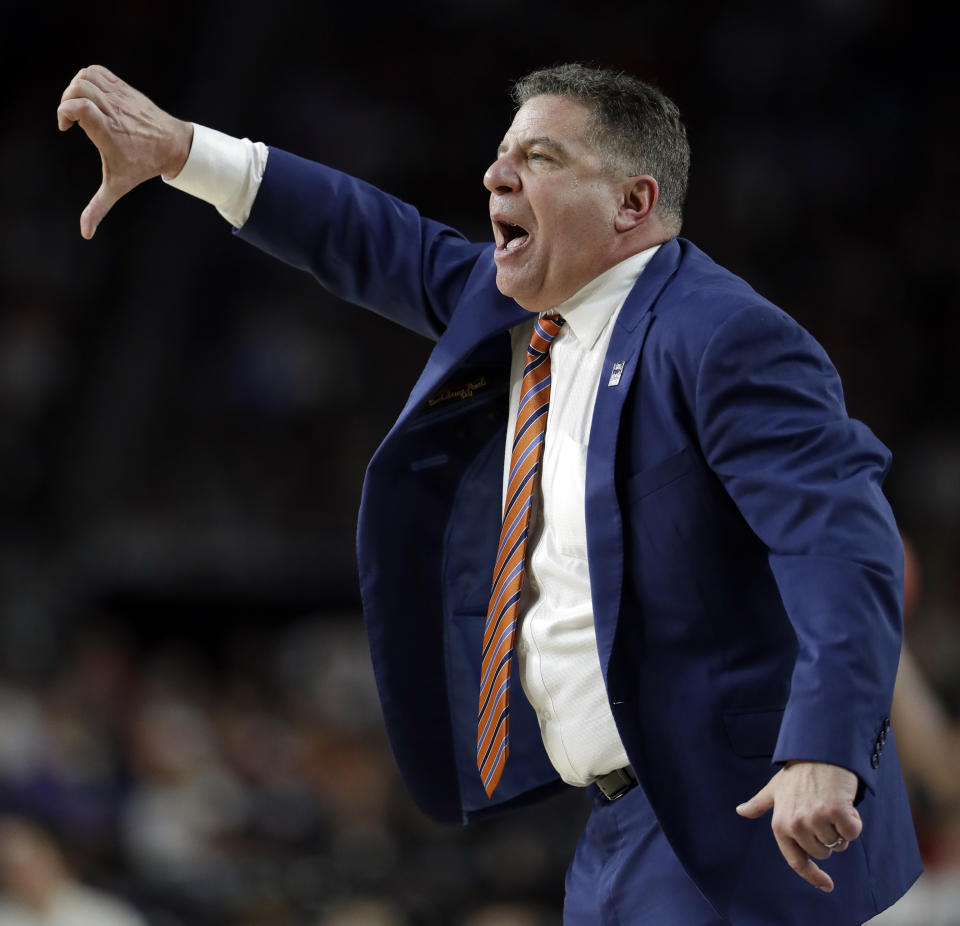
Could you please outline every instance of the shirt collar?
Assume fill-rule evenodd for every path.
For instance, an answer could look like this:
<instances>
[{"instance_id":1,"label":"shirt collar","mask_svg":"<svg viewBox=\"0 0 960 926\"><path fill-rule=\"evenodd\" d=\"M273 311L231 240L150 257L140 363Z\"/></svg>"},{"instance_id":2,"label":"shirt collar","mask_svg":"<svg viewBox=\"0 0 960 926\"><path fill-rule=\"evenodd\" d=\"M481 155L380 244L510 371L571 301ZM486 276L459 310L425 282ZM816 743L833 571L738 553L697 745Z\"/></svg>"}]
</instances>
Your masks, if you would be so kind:
<instances>
[{"instance_id":1,"label":"shirt collar","mask_svg":"<svg viewBox=\"0 0 960 926\"><path fill-rule=\"evenodd\" d=\"M628 257L599 275L548 314L560 314L579 343L587 350L591 350L613 315L620 309L641 273L659 248L658 244Z\"/></svg>"}]
</instances>

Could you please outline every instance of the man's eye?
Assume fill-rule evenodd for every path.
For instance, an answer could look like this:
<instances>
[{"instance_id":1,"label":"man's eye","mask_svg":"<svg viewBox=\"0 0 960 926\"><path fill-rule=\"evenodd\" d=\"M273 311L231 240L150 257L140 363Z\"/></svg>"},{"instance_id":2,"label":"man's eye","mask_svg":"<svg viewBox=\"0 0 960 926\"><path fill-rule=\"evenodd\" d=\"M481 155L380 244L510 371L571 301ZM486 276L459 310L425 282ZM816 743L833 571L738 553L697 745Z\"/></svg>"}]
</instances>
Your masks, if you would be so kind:
<instances>
[{"instance_id":1,"label":"man's eye","mask_svg":"<svg viewBox=\"0 0 960 926\"><path fill-rule=\"evenodd\" d=\"M541 152L533 151L528 153L527 158L530 161L545 161L549 160L548 156Z\"/></svg>"}]
</instances>

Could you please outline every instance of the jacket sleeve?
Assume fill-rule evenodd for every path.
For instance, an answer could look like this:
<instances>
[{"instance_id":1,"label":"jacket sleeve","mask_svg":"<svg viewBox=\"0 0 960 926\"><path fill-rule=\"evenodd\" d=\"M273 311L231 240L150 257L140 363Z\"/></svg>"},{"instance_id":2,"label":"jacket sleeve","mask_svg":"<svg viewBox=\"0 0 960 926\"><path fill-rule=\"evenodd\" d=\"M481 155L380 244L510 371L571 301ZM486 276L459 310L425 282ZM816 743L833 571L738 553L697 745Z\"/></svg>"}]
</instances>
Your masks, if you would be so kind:
<instances>
[{"instance_id":1,"label":"jacket sleeve","mask_svg":"<svg viewBox=\"0 0 960 926\"><path fill-rule=\"evenodd\" d=\"M872 789L877 773L876 743L889 714L902 634L903 554L899 531L880 487L890 464L890 453L863 424L846 415L839 377L820 345L786 314L764 303L738 311L719 326L706 345L698 368L695 421L704 454L748 523L769 550L769 562L798 642L798 654L774 760L817 760L847 767Z\"/></svg>"},{"instance_id":2,"label":"jacket sleeve","mask_svg":"<svg viewBox=\"0 0 960 926\"><path fill-rule=\"evenodd\" d=\"M420 216L416 209L364 182L323 165L271 148L262 182L249 219L236 234L270 254L313 275L331 294L371 310L435 340L444 330L472 270L489 245L471 243L453 229Z\"/></svg>"}]
</instances>

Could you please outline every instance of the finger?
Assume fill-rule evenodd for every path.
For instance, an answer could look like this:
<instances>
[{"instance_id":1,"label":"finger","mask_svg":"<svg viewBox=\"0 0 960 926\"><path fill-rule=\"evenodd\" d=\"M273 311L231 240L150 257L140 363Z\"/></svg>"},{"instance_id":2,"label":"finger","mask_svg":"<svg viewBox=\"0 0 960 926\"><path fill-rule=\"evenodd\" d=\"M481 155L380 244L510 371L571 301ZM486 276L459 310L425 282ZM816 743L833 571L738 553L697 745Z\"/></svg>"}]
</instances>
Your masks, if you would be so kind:
<instances>
[{"instance_id":1,"label":"finger","mask_svg":"<svg viewBox=\"0 0 960 926\"><path fill-rule=\"evenodd\" d=\"M101 134L107 130L106 117L90 100L83 98L75 98L60 104L58 108L58 124L62 132L76 122L80 123L88 135Z\"/></svg>"},{"instance_id":2,"label":"finger","mask_svg":"<svg viewBox=\"0 0 960 926\"><path fill-rule=\"evenodd\" d=\"M80 79L84 76L85 69L81 68L74 76L68 84L67 86Z\"/></svg>"},{"instance_id":3,"label":"finger","mask_svg":"<svg viewBox=\"0 0 960 926\"><path fill-rule=\"evenodd\" d=\"M82 237L88 240L92 239L100 223L116 202L119 197L109 191L103 183L81 214L80 224Z\"/></svg>"},{"instance_id":4,"label":"finger","mask_svg":"<svg viewBox=\"0 0 960 926\"><path fill-rule=\"evenodd\" d=\"M823 840L819 838L817 830L813 822L802 818L786 819L779 819L775 813L772 823L772 827L778 840L790 841L796 843L807 855L820 860L826 860L831 854L831 850L826 847ZM821 829L829 830L829 824L821 825Z\"/></svg>"},{"instance_id":5,"label":"finger","mask_svg":"<svg viewBox=\"0 0 960 926\"><path fill-rule=\"evenodd\" d=\"M74 122L78 122L94 143L99 148L99 141L108 133L108 120L102 111L91 101L85 98L75 98L60 104L58 108L58 124L61 131L68 129Z\"/></svg>"},{"instance_id":6,"label":"finger","mask_svg":"<svg viewBox=\"0 0 960 926\"><path fill-rule=\"evenodd\" d=\"M856 840L862 832L862 820L856 808L849 806L841 813L836 815L834 821L834 825L839 835L843 837L848 844Z\"/></svg>"},{"instance_id":7,"label":"finger","mask_svg":"<svg viewBox=\"0 0 960 926\"><path fill-rule=\"evenodd\" d=\"M96 84L84 79L80 79L72 82L65 90L61 98L61 102L72 99L85 98L90 100L103 112L107 112L107 105L105 93Z\"/></svg>"},{"instance_id":8,"label":"finger","mask_svg":"<svg viewBox=\"0 0 960 926\"><path fill-rule=\"evenodd\" d=\"M77 84L80 80L84 79L86 69L80 69L67 85L61 97L61 103L65 99L70 88Z\"/></svg>"},{"instance_id":9,"label":"finger","mask_svg":"<svg viewBox=\"0 0 960 926\"><path fill-rule=\"evenodd\" d=\"M811 831L799 831L797 832L788 834L791 839L800 846L807 856L820 860L825 860L831 856L832 850L828 849Z\"/></svg>"},{"instance_id":10,"label":"finger","mask_svg":"<svg viewBox=\"0 0 960 926\"><path fill-rule=\"evenodd\" d=\"M119 79L103 66L93 65L93 66L82 68L78 71L67 85L67 89L81 81L85 80L96 85L102 90L107 91L111 89L113 85L119 82ZM61 102L66 96L66 89L64 94L61 98Z\"/></svg>"},{"instance_id":11,"label":"finger","mask_svg":"<svg viewBox=\"0 0 960 926\"><path fill-rule=\"evenodd\" d=\"M108 69L101 65L91 65L83 70L83 76L87 80L96 85L102 90L107 91L111 90L116 84L120 83L120 79Z\"/></svg>"},{"instance_id":12,"label":"finger","mask_svg":"<svg viewBox=\"0 0 960 926\"><path fill-rule=\"evenodd\" d=\"M68 117L67 113L73 112L76 108L74 104L64 109L64 99L62 95L57 111L58 123L59 131L65 131L73 125L77 118ZM64 92L65 95L69 85Z\"/></svg>"},{"instance_id":13,"label":"finger","mask_svg":"<svg viewBox=\"0 0 960 926\"><path fill-rule=\"evenodd\" d=\"M76 118L72 117L70 113L73 108L65 109L63 107L63 103L58 108L57 113L58 129L62 132L68 130L76 122Z\"/></svg>"},{"instance_id":14,"label":"finger","mask_svg":"<svg viewBox=\"0 0 960 926\"><path fill-rule=\"evenodd\" d=\"M750 819L754 819L762 815L771 809L774 805L773 790L769 782L763 789L747 801L736 808L736 812L740 815Z\"/></svg>"},{"instance_id":15,"label":"finger","mask_svg":"<svg viewBox=\"0 0 960 926\"><path fill-rule=\"evenodd\" d=\"M782 855L794 872L813 886L826 892L831 892L834 888L834 883L831 877L818 866L795 840L775 834Z\"/></svg>"},{"instance_id":16,"label":"finger","mask_svg":"<svg viewBox=\"0 0 960 926\"><path fill-rule=\"evenodd\" d=\"M68 129L76 122L80 121L82 117L86 116L88 122L95 118L92 112L87 112L88 108L96 111L96 106L86 99L77 98L62 102L57 108L58 125L61 131Z\"/></svg>"},{"instance_id":17,"label":"finger","mask_svg":"<svg viewBox=\"0 0 960 926\"><path fill-rule=\"evenodd\" d=\"M818 842L836 852L845 851L853 841L858 838L862 830L862 822L857 810L850 805L845 806L841 805L829 811L824 818L815 820L811 828ZM838 839L843 840L836 846L831 845Z\"/></svg>"},{"instance_id":18,"label":"finger","mask_svg":"<svg viewBox=\"0 0 960 926\"><path fill-rule=\"evenodd\" d=\"M58 126L61 131L65 131L71 127L75 120L66 118L60 113L60 109L58 106ZM62 104L67 91L83 74L83 69L81 69L70 81L62 94L60 103Z\"/></svg>"},{"instance_id":19,"label":"finger","mask_svg":"<svg viewBox=\"0 0 960 926\"><path fill-rule=\"evenodd\" d=\"M823 824L819 824L814 827L814 836L816 840L824 849L828 855L832 852L838 852L845 851L848 845L846 838L840 835L834 826L828 822Z\"/></svg>"}]
</instances>

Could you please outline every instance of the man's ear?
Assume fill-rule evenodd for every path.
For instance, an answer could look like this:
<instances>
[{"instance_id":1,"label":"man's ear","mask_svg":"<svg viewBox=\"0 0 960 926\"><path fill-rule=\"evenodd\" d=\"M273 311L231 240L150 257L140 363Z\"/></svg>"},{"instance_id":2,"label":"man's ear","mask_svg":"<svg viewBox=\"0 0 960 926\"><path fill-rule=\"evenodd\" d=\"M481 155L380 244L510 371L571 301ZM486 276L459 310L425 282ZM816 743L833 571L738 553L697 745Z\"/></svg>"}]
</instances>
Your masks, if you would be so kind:
<instances>
[{"instance_id":1,"label":"man's ear","mask_svg":"<svg viewBox=\"0 0 960 926\"><path fill-rule=\"evenodd\" d=\"M655 179L649 175L641 175L627 179L624 184L622 200L615 219L615 227L618 232L628 232L641 225L648 220L656 205L659 193L658 185Z\"/></svg>"}]
</instances>

